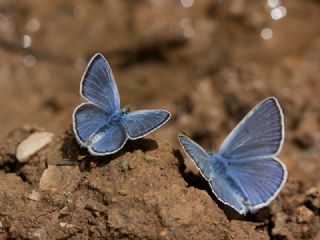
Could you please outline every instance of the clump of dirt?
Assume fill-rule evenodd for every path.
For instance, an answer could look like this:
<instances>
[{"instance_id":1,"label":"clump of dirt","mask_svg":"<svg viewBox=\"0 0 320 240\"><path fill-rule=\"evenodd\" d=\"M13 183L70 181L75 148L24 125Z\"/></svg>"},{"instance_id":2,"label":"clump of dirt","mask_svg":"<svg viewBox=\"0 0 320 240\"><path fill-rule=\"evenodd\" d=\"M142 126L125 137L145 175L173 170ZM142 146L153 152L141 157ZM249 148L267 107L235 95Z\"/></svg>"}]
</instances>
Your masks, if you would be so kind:
<instances>
[{"instance_id":1,"label":"clump of dirt","mask_svg":"<svg viewBox=\"0 0 320 240\"><path fill-rule=\"evenodd\" d=\"M55 138L47 148L41 150L24 164L18 163L14 154L15 147L37 128L21 128L13 131L1 146L0 197L0 237L12 239L91 239L95 238L116 239L213 239L267 239L271 237L298 238L312 238L319 235L320 199L319 189L313 188L305 191L304 186L296 181L290 181L280 195L270 207L250 216L242 217L218 202L207 187L203 179L198 176L184 172L185 166L183 155L169 144L159 143L153 139L143 139L130 142L117 154L105 157L93 157L87 154L86 150L79 148L70 130ZM72 166L60 166L68 164Z\"/></svg>"},{"instance_id":2,"label":"clump of dirt","mask_svg":"<svg viewBox=\"0 0 320 240\"><path fill-rule=\"evenodd\" d=\"M271 207L272 219L271 223L272 227L271 232L272 236L282 239L320 239L320 188L314 187L307 190L299 180L295 182L289 182L275 202Z\"/></svg>"}]
</instances>

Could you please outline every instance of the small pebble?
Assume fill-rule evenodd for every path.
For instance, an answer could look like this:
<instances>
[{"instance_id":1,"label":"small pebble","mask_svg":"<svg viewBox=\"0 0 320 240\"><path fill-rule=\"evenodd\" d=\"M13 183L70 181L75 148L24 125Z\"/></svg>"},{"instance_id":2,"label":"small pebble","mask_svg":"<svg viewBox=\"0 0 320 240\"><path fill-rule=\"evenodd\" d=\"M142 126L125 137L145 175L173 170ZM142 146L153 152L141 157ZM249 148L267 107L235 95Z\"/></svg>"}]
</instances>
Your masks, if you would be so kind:
<instances>
[{"instance_id":1,"label":"small pebble","mask_svg":"<svg viewBox=\"0 0 320 240\"><path fill-rule=\"evenodd\" d=\"M58 167L54 165L49 165L47 169L44 170L42 175L40 179L39 188L42 191L58 192L65 195L66 192L73 192L76 188L81 178L80 170L76 167L69 166L59 167Z\"/></svg>"},{"instance_id":2,"label":"small pebble","mask_svg":"<svg viewBox=\"0 0 320 240\"><path fill-rule=\"evenodd\" d=\"M82 199L77 199L75 202L76 209L77 208L81 209L85 208L86 204L86 202Z\"/></svg>"},{"instance_id":3,"label":"small pebble","mask_svg":"<svg viewBox=\"0 0 320 240\"><path fill-rule=\"evenodd\" d=\"M41 229L37 230L37 231L33 233L33 239L36 240L45 240L47 239L46 235L47 237L47 233L45 229Z\"/></svg>"},{"instance_id":4,"label":"small pebble","mask_svg":"<svg viewBox=\"0 0 320 240\"><path fill-rule=\"evenodd\" d=\"M29 158L35 154L40 150L49 144L52 140L54 135L52 133L48 132L38 132L34 133L29 136L18 145L16 152L16 157L19 162L26 162Z\"/></svg>"},{"instance_id":5,"label":"small pebble","mask_svg":"<svg viewBox=\"0 0 320 240\"><path fill-rule=\"evenodd\" d=\"M112 197L111 199L111 203L118 203L119 201L118 197Z\"/></svg>"},{"instance_id":6,"label":"small pebble","mask_svg":"<svg viewBox=\"0 0 320 240\"><path fill-rule=\"evenodd\" d=\"M118 194L124 196L128 195L128 191L125 189L120 189L118 192Z\"/></svg>"},{"instance_id":7,"label":"small pebble","mask_svg":"<svg viewBox=\"0 0 320 240\"><path fill-rule=\"evenodd\" d=\"M103 204L93 200L89 200L86 202L85 209L92 211L101 212L107 212L107 207Z\"/></svg>"},{"instance_id":8,"label":"small pebble","mask_svg":"<svg viewBox=\"0 0 320 240\"><path fill-rule=\"evenodd\" d=\"M56 189L54 180L58 178L59 177L59 173L56 167L54 166L49 166L43 173L40 180L39 186L40 190L44 190L55 191L58 189Z\"/></svg>"},{"instance_id":9,"label":"small pebble","mask_svg":"<svg viewBox=\"0 0 320 240\"><path fill-rule=\"evenodd\" d=\"M71 192L64 192L65 197L69 198L72 194Z\"/></svg>"},{"instance_id":10,"label":"small pebble","mask_svg":"<svg viewBox=\"0 0 320 240\"><path fill-rule=\"evenodd\" d=\"M72 228L75 226L73 224L69 224L64 222L60 222L60 227L65 228L69 229L67 228Z\"/></svg>"},{"instance_id":11,"label":"small pebble","mask_svg":"<svg viewBox=\"0 0 320 240\"><path fill-rule=\"evenodd\" d=\"M145 160L148 164L153 165L155 165L158 159L154 157L149 155L145 155Z\"/></svg>"},{"instance_id":12,"label":"small pebble","mask_svg":"<svg viewBox=\"0 0 320 240\"><path fill-rule=\"evenodd\" d=\"M168 231L164 230L160 232L159 235L160 237L164 237L167 236L167 232Z\"/></svg>"},{"instance_id":13,"label":"small pebble","mask_svg":"<svg viewBox=\"0 0 320 240\"><path fill-rule=\"evenodd\" d=\"M63 222L60 222L60 227L64 228L65 226L66 228L67 223Z\"/></svg>"},{"instance_id":14,"label":"small pebble","mask_svg":"<svg viewBox=\"0 0 320 240\"><path fill-rule=\"evenodd\" d=\"M125 160L121 162L121 171L126 172L129 170L129 164L128 160Z\"/></svg>"},{"instance_id":15,"label":"small pebble","mask_svg":"<svg viewBox=\"0 0 320 240\"><path fill-rule=\"evenodd\" d=\"M301 206L296 209L297 213L297 222L300 223L307 223L312 221L310 220L312 220L314 216L313 212L306 207L305 206Z\"/></svg>"},{"instance_id":16,"label":"small pebble","mask_svg":"<svg viewBox=\"0 0 320 240\"><path fill-rule=\"evenodd\" d=\"M32 194L31 192L28 196L29 199L35 201L39 201L40 197L40 196L39 192L38 192L34 190L32 190Z\"/></svg>"},{"instance_id":17,"label":"small pebble","mask_svg":"<svg viewBox=\"0 0 320 240\"><path fill-rule=\"evenodd\" d=\"M61 215L68 215L70 212L69 208L70 207L66 206L62 208L59 212Z\"/></svg>"},{"instance_id":18,"label":"small pebble","mask_svg":"<svg viewBox=\"0 0 320 240\"><path fill-rule=\"evenodd\" d=\"M316 187L313 187L309 189L306 191L307 196L308 195L314 196L317 197L315 196L320 196L320 189Z\"/></svg>"}]
</instances>

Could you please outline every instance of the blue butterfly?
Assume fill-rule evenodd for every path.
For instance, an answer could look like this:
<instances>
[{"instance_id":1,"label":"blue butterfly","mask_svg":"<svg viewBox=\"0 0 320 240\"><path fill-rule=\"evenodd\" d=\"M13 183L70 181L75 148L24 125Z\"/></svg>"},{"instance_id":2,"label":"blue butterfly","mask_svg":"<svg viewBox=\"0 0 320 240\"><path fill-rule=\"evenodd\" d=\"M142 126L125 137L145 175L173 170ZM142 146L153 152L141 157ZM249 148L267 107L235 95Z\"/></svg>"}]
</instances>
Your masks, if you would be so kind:
<instances>
[{"instance_id":1,"label":"blue butterfly","mask_svg":"<svg viewBox=\"0 0 320 240\"><path fill-rule=\"evenodd\" d=\"M171 114L167 111L161 110L143 110L130 112L126 109L120 109L120 100L117 88L111 69L106 60L101 54L96 54L90 61L81 81L80 88L80 94L87 102L80 105L76 108L73 114L73 128L76 137L81 146L87 147L89 152L93 155L106 155L114 153L120 150L125 144L128 139L134 140L140 138L157 129L169 120Z\"/></svg>"},{"instance_id":2,"label":"blue butterfly","mask_svg":"<svg viewBox=\"0 0 320 240\"><path fill-rule=\"evenodd\" d=\"M281 150L284 139L284 127L283 114L279 104L276 98L271 97L258 104L233 130L224 141L218 153L208 153L199 145L184 135L179 135L179 140L185 152L193 162L204 178L208 181L213 192L218 199L225 204L235 209L239 213L244 215L249 212L255 212L259 209L266 206L275 198L286 182L287 176L287 171L285 165L275 157Z\"/></svg>"}]
</instances>

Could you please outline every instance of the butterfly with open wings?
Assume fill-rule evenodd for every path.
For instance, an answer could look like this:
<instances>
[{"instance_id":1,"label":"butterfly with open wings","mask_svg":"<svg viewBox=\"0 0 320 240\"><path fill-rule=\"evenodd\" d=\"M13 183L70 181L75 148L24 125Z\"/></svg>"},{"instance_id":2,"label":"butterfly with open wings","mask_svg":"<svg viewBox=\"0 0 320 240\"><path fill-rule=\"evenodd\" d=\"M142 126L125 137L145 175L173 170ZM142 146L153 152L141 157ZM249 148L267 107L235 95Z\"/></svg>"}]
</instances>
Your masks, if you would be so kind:
<instances>
[{"instance_id":1,"label":"butterfly with open wings","mask_svg":"<svg viewBox=\"0 0 320 240\"><path fill-rule=\"evenodd\" d=\"M284 127L282 110L276 98L272 97L260 103L252 110L247 115L233 130L224 141L218 153L209 153L196 143L184 135L179 135L179 140L186 153L198 169L204 178L208 181L211 188L216 197L225 204L230 206L240 213L244 215L249 212L254 212L263 207L267 206L278 194L286 182L287 176L287 171L285 165L276 157L281 150L284 139Z\"/></svg>"},{"instance_id":2,"label":"butterfly with open wings","mask_svg":"<svg viewBox=\"0 0 320 240\"><path fill-rule=\"evenodd\" d=\"M104 57L100 54L96 54L90 61L81 81L80 94L87 102L80 104L75 110L73 114L73 127L75 135L80 145L86 147L91 155L105 155L112 154L120 150L125 144L128 139L133 140L140 138L155 130L160 127L168 121L170 117L170 112L163 110L142 110L130 112L126 109L120 109L120 99L118 91L110 66Z\"/></svg>"}]
</instances>

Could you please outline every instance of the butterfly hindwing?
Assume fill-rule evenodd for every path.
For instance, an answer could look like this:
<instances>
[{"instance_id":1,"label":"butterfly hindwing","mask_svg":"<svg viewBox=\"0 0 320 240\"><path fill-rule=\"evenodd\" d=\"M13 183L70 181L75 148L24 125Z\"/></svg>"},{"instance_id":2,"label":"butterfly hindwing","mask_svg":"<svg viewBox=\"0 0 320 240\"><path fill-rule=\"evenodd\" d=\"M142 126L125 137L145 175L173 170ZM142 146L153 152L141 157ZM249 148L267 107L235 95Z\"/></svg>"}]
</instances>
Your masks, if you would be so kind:
<instances>
[{"instance_id":1,"label":"butterfly hindwing","mask_svg":"<svg viewBox=\"0 0 320 240\"><path fill-rule=\"evenodd\" d=\"M109 113L113 112L120 109L120 100L118 90L110 67L105 58L100 54L96 54L91 60L83 76L81 83L81 88L80 93L85 99Z\"/></svg>"},{"instance_id":2,"label":"butterfly hindwing","mask_svg":"<svg viewBox=\"0 0 320 240\"><path fill-rule=\"evenodd\" d=\"M129 139L137 139L142 137L158 128L164 124L170 117L170 113L164 110L138 110L140 111L135 111L125 114L121 122L126 131L127 135L128 135Z\"/></svg>"},{"instance_id":3,"label":"butterfly hindwing","mask_svg":"<svg viewBox=\"0 0 320 240\"><path fill-rule=\"evenodd\" d=\"M247 115L232 131L225 140L222 145L219 152L220 155L226 158L238 157L247 158L258 156L268 156L275 155L280 151L284 137L283 114L278 102L275 98L271 97L259 104L252 110Z\"/></svg>"},{"instance_id":4,"label":"butterfly hindwing","mask_svg":"<svg viewBox=\"0 0 320 240\"><path fill-rule=\"evenodd\" d=\"M123 127L119 124L120 125L111 125L107 127L100 132L95 141L90 144L89 148L89 152L93 155L105 155L114 153L121 149L124 145L128 139L125 131Z\"/></svg>"},{"instance_id":5,"label":"butterfly hindwing","mask_svg":"<svg viewBox=\"0 0 320 240\"><path fill-rule=\"evenodd\" d=\"M216 197L225 204L231 207L237 211L241 214L245 214L247 211L246 207L243 202L243 200L245 197L243 194L235 185L233 180L226 178L226 176L216 176L216 177L210 180L209 179L209 184L212 190Z\"/></svg>"},{"instance_id":6,"label":"butterfly hindwing","mask_svg":"<svg viewBox=\"0 0 320 240\"><path fill-rule=\"evenodd\" d=\"M252 210L256 209L260 207L268 205L281 189L285 182L287 177L287 172L285 166L277 159L273 157L266 157L258 159L260 157L256 157L249 160L243 159L236 159L228 160L228 173L241 187L246 195L248 207Z\"/></svg>"}]
</instances>

